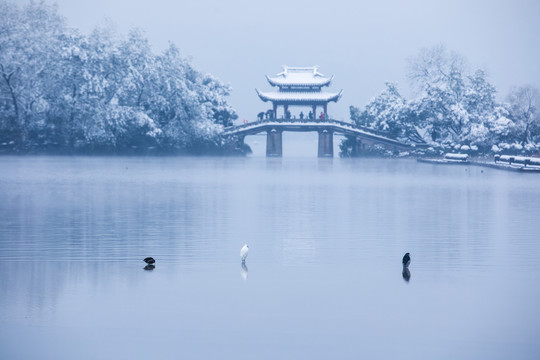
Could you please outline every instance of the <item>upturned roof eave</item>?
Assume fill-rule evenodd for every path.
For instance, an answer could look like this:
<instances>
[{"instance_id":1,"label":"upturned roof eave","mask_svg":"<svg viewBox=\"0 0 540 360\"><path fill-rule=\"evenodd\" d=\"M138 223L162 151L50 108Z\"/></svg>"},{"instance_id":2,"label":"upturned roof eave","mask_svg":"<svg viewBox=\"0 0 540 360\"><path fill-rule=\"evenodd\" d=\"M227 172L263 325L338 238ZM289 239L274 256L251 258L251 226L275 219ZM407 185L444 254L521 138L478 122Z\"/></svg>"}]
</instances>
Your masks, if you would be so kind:
<instances>
[{"instance_id":1,"label":"upturned roof eave","mask_svg":"<svg viewBox=\"0 0 540 360\"><path fill-rule=\"evenodd\" d=\"M270 85L279 87L284 86L308 87L313 86L323 87L324 86L329 86L335 76L333 75L329 78L325 78L320 81L308 82L287 82L285 79L281 79L277 77L270 77L266 74L265 76Z\"/></svg>"},{"instance_id":2,"label":"upturned roof eave","mask_svg":"<svg viewBox=\"0 0 540 360\"><path fill-rule=\"evenodd\" d=\"M275 103L320 103L337 102L342 96L343 90L337 93L328 93L326 97L317 97L301 96L295 97L293 92L290 97L278 97L271 93L267 93L261 92L257 89L255 89L260 99L265 102L269 101Z\"/></svg>"}]
</instances>

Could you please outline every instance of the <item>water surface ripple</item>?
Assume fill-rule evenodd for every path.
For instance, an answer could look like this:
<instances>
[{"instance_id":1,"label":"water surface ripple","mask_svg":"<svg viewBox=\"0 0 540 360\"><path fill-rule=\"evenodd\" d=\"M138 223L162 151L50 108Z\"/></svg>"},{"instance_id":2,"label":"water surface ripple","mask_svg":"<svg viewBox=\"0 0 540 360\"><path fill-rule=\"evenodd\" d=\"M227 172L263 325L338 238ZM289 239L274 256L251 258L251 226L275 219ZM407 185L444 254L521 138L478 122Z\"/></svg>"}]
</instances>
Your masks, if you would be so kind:
<instances>
[{"instance_id":1,"label":"water surface ripple","mask_svg":"<svg viewBox=\"0 0 540 360\"><path fill-rule=\"evenodd\" d=\"M188 358L193 359L356 359L360 358L417 359L540 359L540 245L537 222L540 217L540 182L537 176L463 166L439 166L407 160L286 158L78 157L4 157L0 157L0 324L0 347L6 359ZM400 259L406 251L411 253L410 279L404 280ZM251 246L246 268L240 265L239 250L245 242ZM146 255L158 260L152 272L143 270Z\"/></svg>"}]
</instances>

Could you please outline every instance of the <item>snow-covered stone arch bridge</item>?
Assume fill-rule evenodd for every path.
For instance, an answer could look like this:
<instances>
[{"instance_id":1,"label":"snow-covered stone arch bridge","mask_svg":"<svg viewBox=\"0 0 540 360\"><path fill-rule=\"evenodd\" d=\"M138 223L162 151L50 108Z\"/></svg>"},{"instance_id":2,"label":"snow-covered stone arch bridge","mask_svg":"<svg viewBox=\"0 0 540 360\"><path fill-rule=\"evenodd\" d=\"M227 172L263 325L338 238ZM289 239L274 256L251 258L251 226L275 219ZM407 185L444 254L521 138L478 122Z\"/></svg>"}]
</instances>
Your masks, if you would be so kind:
<instances>
[{"instance_id":1,"label":"snow-covered stone arch bridge","mask_svg":"<svg viewBox=\"0 0 540 360\"><path fill-rule=\"evenodd\" d=\"M357 153L376 144L381 145L390 150L409 150L415 145L410 145L387 137L373 130L355 125L347 122L329 119L324 120L288 119L268 119L225 128L223 134L225 136L236 136L240 145L243 144L245 136L267 132L266 149L266 156L273 157L278 157L282 156L282 134L284 131L301 132L307 132L314 131L318 132L318 157L333 157L333 135L338 134L355 137L356 141L356 149Z\"/></svg>"}]
</instances>

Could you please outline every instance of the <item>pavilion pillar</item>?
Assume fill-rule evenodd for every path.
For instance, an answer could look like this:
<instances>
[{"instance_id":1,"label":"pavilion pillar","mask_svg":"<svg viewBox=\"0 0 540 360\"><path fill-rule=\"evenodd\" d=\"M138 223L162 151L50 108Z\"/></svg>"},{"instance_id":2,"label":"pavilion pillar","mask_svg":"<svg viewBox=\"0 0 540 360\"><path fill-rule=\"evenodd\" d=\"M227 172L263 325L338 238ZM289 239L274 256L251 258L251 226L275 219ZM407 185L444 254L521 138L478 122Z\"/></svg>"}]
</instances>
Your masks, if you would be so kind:
<instances>
[{"instance_id":1,"label":"pavilion pillar","mask_svg":"<svg viewBox=\"0 0 540 360\"><path fill-rule=\"evenodd\" d=\"M272 117L273 119L277 119L277 104L275 103L273 103L273 112Z\"/></svg>"},{"instance_id":2,"label":"pavilion pillar","mask_svg":"<svg viewBox=\"0 0 540 360\"><path fill-rule=\"evenodd\" d=\"M266 157L282 157L282 132L276 129L272 129L267 132L266 151Z\"/></svg>"},{"instance_id":3,"label":"pavilion pillar","mask_svg":"<svg viewBox=\"0 0 540 360\"><path fill-rule=\"evenodd\" d=\"M319 131L318 150L318 157L333 157L333 131L323 130Z\"/></svg>"},{"instance_id":4,"label":"pavilion pillar","mask_svg":"<svg viewBox=\"0 0 540 360\"><path fill-rule=\"evenodd\" d=\"M317 115L316 110L317 106L316 105L312 105L313 117L313 119L317 119Z\"/></svg>"},{"instance_id":5,"label":"pavilion pillar","mask_svg":"<svg viewBox=\"0 0 540 360\"><path fill-rule=\"evenodd\" d=\"M288 104L284 104L284 119L285 119L289 118L287 117L288 109Z\"/></svg>"}]
</instances>

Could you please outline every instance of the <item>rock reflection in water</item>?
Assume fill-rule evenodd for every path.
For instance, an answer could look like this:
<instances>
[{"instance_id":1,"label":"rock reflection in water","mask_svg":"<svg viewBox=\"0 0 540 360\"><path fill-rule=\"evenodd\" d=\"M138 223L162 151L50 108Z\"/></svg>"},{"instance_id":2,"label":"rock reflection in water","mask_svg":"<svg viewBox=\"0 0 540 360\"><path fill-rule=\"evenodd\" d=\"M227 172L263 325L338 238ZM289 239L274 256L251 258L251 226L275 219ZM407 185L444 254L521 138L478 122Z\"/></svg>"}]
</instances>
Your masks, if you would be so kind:
<instances>
[{"instance_id":1,"label":"rock reflection in water","mask_svg":"<svg viewBox=\"0 0 540 360\"><path fill-rule=\"evenodd\" d=\"M150 265L146 265L144 268L144 270L149 271L151 271L155 269L155 265L148 264Z\"/></svg>"},{"instance_id":2,"label":"rock reflection in water","mask_svg":"<svg viewBox=\"0 0 540 360\"><path fill-rule=\"evenodd\" d=\"M405 281L408 282L410 281L411 274L408 268L407 267L403 267L402 276Z\"/></svg>"}]
</instances>

